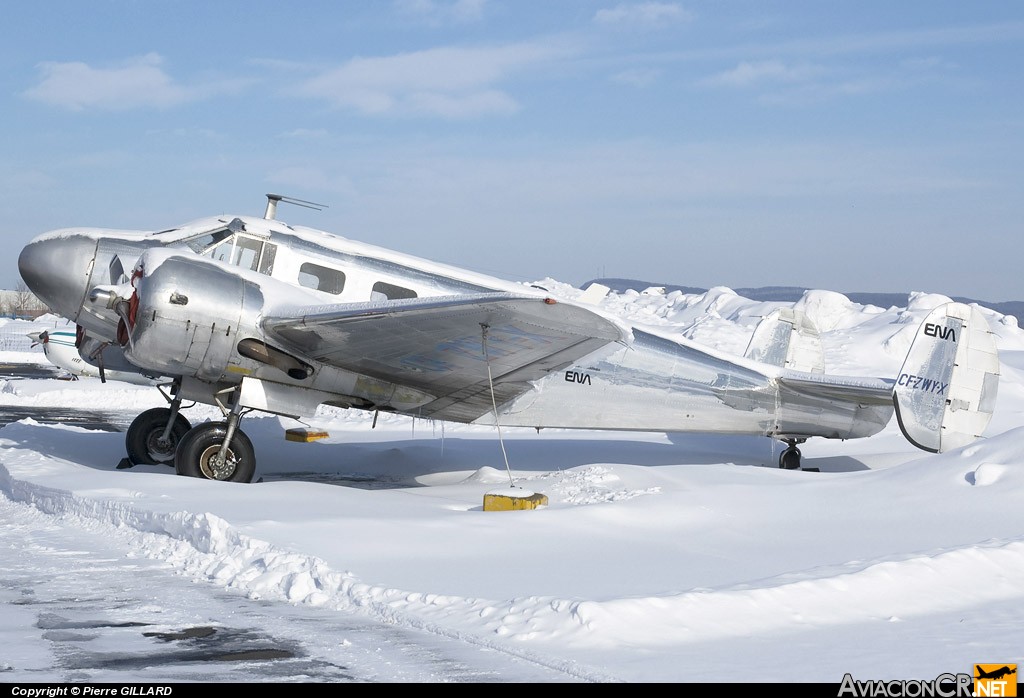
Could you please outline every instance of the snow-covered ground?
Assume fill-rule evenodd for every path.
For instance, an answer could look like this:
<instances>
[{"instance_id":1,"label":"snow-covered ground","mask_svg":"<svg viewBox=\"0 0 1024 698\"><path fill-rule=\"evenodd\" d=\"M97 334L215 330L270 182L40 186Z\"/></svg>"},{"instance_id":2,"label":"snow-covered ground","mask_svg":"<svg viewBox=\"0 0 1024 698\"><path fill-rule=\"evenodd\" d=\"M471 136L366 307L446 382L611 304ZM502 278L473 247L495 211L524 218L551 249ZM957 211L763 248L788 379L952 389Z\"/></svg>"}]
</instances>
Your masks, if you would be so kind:
<instances>
[{"instance_id":1,"label":"snow-covered ground","mask_svg":"<svg viewBox=\"0 0 1024 698\"><path fill-rule=\"evenodd\" d=\"M894 422L873 438L843 442L814 439L803 445L804 463L821 473L777 469L780 446L762 437L503 429L515 484L548 495L549 505L536 511L483 512L483 494L509 484L493 429L382 416L325 408L307 425L330 432L327 440L302 445L283 439L293 420L252 416L242 423L256 446L258 484L240 485L178 477L164 466L115 469L124 452L124 434L19 419L0 430L0 680L239 680L235 669L210 670L186 652L175 663L138 660L168 652L166 635L187 627L256 628L305 659L272 659L245 674L248 680L521 681L824 681L935 677L942 673L969 673L975 663L1024 663L1024 336L1015 319L985 311L1001 350L1002 372L996 413L984 439L960 450L932 456L909 445ZM835 293L812 290L797 305L821 330L829 373L895 378L917 325L944 296L912 293L904 308L862 307ZM603 306L635 324L741 355L760 316L788 304L755 302L718 287L700 295L645 291L609 295ZM155 389L98 380L0 379L0 408L17 416L19 410L82 408L119 415L122 423L163 401ZM8 347L0 361L42 363L41 351ZM116 623L146 623L101 632L76 622L83 615ZM29 323L10 321L0 329L8 336L33 330ZM194 423L217 415L202 405L186 413ZM549 279L538 283L570 296L576 291ZM117 664L96 657L137 657Z\"/></svg>"}]
</instances>

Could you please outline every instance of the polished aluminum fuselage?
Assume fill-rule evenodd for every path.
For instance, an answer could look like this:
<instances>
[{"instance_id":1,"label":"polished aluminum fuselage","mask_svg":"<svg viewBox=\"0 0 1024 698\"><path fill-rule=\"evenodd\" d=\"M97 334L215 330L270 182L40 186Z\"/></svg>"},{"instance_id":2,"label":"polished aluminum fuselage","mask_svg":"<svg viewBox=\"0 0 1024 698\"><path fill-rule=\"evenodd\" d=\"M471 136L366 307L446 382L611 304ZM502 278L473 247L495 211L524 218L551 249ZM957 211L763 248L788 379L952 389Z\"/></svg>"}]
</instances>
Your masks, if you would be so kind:
<instances>
[{"instance_id":1,"label":"polished aluminum fuselage","mask_svg":"<svg viewBox=\"0 0 1024 698\"><path fill-rule=\"evenodd\" d=\"M541 381L537 390L526 394L502 409L501 423L509 425L762 435L798 438L817 436L842 439L868 436L882 429L892 416L888 381L857 381L856 391L864 393L860 400L821 397L819 390L803 391L797 385L816 387L824 381L820 376L757 366L741 359L731 360L690 343L659 336L634 328L631 345L602 352ZM489 416L479 420L481 424L493 421Z\"/></svg>"},{"instance_id":2,"label":"polished aluminum fuselage","mask_svg":"<svg viewBox=\"0 0 1024 698\"><path fill-rule=\"evenodd\" d=\"M439 298L495 291L549 296L552 292L500 280L269 219L207 219L163 233L122 232L92 229L56 231L39 238L24 249L20 262L24 280L45 303L144 372L181 378L182 396L213 404L223 392L238 385L243 406L294 416L312 415L320 404L361 407L484 424L494 423L494 413L473 414L437 407L436 396L395 379L387 380L328 365L300 355L284 355L268 362L238 350L249 339L273 353L260 320L268 315L286 315L290 309L371 302L374 298ZM816 374L800 374L719 353L686 340L628 327L623 342L614 342L535 381L526 393L499 405L498 419L502 425L765 435L798 439L809 437L852 438L877 433L892 417L891 382L870 379L833 381ZM118 325L130 323L130 341L119 340Z\"/></svg>"}]
</instances>

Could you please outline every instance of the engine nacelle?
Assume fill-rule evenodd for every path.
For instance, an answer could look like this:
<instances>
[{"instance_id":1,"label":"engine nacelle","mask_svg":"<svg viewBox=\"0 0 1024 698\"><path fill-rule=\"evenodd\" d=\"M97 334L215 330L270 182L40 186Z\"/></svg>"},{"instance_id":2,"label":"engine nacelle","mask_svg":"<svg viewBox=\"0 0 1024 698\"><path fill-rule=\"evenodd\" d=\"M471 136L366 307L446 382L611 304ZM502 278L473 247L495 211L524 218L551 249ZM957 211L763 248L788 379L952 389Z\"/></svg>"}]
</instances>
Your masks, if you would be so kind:
<instances>
[{"instance_id":1,"label":"engine nacelle","mask_svg":"<svg viewBox=\"0 0 1024 698\"><path fill-rule=\"evenodd\" d=\"M243 405L280 414L309 416L315 413L316 405L325 402L347 406L410 410L437 398L418 390L332 366L315 366L307 359L266 343L259 322L264 310L265 290L280 291L282 299L296 293L295 287L268 277L256 280L245 277L248 272L200 256L157 248L142 254L132 276L133 293L126 301L122 295L115 299L123 325L119 340L126 358L145 372L182 377L182 391L188 398L212 404L218 391L247 380L249 396L259 396Z\"/></svg>"},{"instance_id":2,"label":"engine nacelle","mask_svg":"<svg viewBox=\"0 0 1024 698\"><path fill-rule=\"evenodd\" d=\"M235 347L240 339L257 335L257 319L263 304L263 294L258 286L202 257L168 253L163 250L152 250L142 256L136 269L141 275L134 279L135 293L125 314L128 330L124 350L125 356L137 366L166 375L191 375L202 381L215 382L226 380L237 382L241 376L231 376L229 366L236 355Z\"/></svg>"}]
</instances>

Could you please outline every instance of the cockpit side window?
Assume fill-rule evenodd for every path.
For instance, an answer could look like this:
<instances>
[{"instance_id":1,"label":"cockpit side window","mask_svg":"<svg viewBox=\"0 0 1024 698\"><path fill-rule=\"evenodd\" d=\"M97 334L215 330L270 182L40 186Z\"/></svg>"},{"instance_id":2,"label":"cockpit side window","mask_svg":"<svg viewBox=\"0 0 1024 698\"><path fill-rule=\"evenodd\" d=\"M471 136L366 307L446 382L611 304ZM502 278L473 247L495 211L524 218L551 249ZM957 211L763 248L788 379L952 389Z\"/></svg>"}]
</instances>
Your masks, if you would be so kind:
<instances>
[{"instance_id":1,"label":"cockpit side window","mask_svg":"<svg viewBox=\"0 0 1024 698\"><path fill-rule=\"evenodd\" d=\"M252 270L256 270L263 244L262 241L240 236L236 236L232 259L232 264Z\"/></svg>"}]
</instances>

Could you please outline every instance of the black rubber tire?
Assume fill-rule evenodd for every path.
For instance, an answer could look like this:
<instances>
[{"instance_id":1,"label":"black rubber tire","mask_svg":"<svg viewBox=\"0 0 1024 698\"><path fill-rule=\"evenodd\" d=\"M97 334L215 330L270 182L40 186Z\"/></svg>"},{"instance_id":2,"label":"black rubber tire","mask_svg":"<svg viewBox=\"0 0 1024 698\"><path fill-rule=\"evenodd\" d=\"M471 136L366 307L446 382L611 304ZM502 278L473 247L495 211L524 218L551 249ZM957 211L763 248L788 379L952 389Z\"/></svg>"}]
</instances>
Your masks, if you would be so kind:
<instances>
[{"instance_id":1,"label":"black rubber tire","mask_svg":"<svg viewBox=\"0 0 1024 698\"><path fill-rule=\"evenodd\" d=\"M779 468L795 470L800 468L801 462L801 451L795 446L790 446L780 454L779 463Z\"/></svg>"},{"instance_id":2,"label":"black rubber tire","mask_svg":"<svg viewBox=\"0 0 1024 698\"><path fill-rule=\"evenodd\" d=\"M176 449L182 438L192 427L191 423L179 413L176 418L169 437L169 443L163 446L159 442L170 417L171 410L167 408L153 408L138 415L128 429L125 440L128 458L133 465L152 464L161 464L173 467Z\"/></svg>"},{"instance_id":3,"label":"black rubber tire","mask_svg":"<svg viewBox=\"0 0 1024 698\"><path fill-rule=\"evenodd\" d=\"M227 432L227 424L223 422L207 422L192 428L180 441L175 456L175 468L178 475L201 478L244 483L252 482L256 470L255 451L251 441L245 433L238 429L234 432L228 452L229 467L218 473L212 466L211 458L218 454Z\"/></svg>"}]
</instances>

